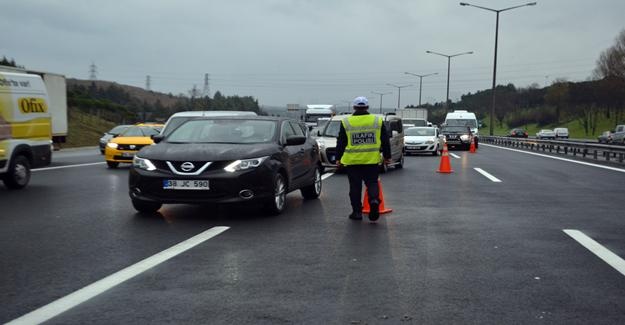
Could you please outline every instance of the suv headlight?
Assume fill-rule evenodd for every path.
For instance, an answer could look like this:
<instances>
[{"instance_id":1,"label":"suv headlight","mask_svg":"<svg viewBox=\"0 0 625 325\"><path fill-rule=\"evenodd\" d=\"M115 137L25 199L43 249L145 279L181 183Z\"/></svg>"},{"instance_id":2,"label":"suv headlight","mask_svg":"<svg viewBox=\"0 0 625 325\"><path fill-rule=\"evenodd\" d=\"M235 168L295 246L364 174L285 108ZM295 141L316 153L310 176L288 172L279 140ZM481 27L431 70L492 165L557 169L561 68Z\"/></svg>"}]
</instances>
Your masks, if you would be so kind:
<instances>
[{"instance_id":1,"label":"suv headlight","mask_svg":"<svg viewBox=\"0 0 625 325\"><path fill-rule=\"evenodd\" d=\"M249 159L237 160L224 167L224 170L228 172L234 172L240 170L244 170L248 169L255 168L261 165L269 156L264 156L266 157L255 158Z\"/></svg>"},{"instance_id":2,"label":"suv headlight","mask_svg":"<svg viewBox=\"0 0 625 325\"><path fill-rule=\"evenodd\" d=\"M116 143L111 142L107 143L107 146L113 149L117 149L118 148L118 144Z\"/></svg>"},{"instance_id":3,"label":"suv headlight","mask_svg":"<svg viewBox=\"0 0 625 325\"><path fill-rule=\"evenodd\" d=\"M464 134L460 136L461 140L466 141L470 140L469 139L469 135Z\"/></svg>"},{"instance_id":4,"label":"suv headlight","mask_svg":"<svg viewBox=\"0 0 625 325\"><path fill-rule=\"evenodd\" d=\"M151 171L156 170L156 167L149 159L141 158L135 155L133 159L133 167L145 170Z\"/></svg>"}]
</instances>

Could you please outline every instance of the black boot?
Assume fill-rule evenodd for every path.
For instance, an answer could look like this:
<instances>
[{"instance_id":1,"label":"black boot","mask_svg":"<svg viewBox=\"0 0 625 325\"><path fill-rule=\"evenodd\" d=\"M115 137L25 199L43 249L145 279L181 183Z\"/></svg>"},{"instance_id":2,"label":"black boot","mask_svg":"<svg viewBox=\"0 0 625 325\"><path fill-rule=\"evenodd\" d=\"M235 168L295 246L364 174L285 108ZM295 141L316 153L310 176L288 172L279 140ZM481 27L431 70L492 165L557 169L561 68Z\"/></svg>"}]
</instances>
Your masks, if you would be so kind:
<instances>
[{"instance_id":1,"label":"black boot","mask_svg":"<svg viewBox=\"0 0 625 325\"><path fill-rule=\"evenodd\" d=\"M370 221L375 221L379 219L379 202L376 200L374 200L370 202L370 210L369 217Z\"/></svg>"},{"instance_id":2,"label":"black boot","mask_svg":"<svg viewBox=\"0 0 625 325\"><path fill-rule=\"evenodd\" d=\"M349 219L356 220L361 220L363 219L362 214L361 212L354 211L349 215Z\"/></svg>"}]
</instances>

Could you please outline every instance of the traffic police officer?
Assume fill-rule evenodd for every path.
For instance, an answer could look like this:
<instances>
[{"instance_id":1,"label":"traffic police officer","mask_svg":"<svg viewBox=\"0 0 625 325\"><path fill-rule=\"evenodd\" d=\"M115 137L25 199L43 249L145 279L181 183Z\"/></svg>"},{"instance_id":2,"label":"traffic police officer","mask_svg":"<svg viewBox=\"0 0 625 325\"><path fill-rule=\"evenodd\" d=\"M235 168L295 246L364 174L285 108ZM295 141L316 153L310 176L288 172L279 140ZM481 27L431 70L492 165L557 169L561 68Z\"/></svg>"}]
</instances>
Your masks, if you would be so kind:
<instances>
[{"instance_id":1,"label":"traffic police officer","mask_svg":"<svg viewBox=\"0 0 625 325\"><path fill-rule=\"evenodd\" d=\"M337 143L337 168L345 167L350 187L349 195L353 213L349 214L349 219L362 220L362 183L364 182L368 190L369 203L370 207L369 220L376 221L379 217L379 188L378 184L380 156L380 148L384 158L383 164L389 164L391 159L391 152L389 138L382 117L376 116L368 112L369 107L367 97L358 97L353 100L354 114L342 120Z\"/></svg>"}]
</instances>

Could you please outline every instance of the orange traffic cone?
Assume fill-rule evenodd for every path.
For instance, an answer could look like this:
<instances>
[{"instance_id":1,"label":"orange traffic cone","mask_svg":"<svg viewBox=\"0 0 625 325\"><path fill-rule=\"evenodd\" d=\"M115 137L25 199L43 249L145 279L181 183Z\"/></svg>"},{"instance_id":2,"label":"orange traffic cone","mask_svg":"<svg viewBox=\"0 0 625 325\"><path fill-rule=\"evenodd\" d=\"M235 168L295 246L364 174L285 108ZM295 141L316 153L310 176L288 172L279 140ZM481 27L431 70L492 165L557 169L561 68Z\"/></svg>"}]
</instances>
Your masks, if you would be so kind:
<instances>
[{"instance_id":1,"label":"orange traffic cone","mask_svg":"<svg viewBox=\"0 0 625 325\"><path fill-rule=\"evenodd\" d=\"M475 139L476 138L472 137L470 145L470 153L476 153L475 140Z\"/></svg>"},{"instance_id":2,"label":"orange traffic cone","mask_svg":"<svg viewBox=\"0 0 625 325\"><path fill-rule=\"evenodd\" d=\"M379 201L380 199L379 212L380 214L384 214L389 213L393 211L391 208L386 208L385 205L385 201L384 199L382 185L380 179L378 179L379 193ZM370 211L370 207L368 195L368 192L365 188L365 193L363 201L363 207L362 212L365 213L369 213Z\"/></svg>"},{"instance_id":3,"label":"orange traffic cone","mask_svg":"<svg viewBox=\"0 0 625 325\"><path fill-rule=\"evenodd\" d=\"M436 171L439 173L451 173L454 171L451 169L451 165L448 152L447 144L445 143L444 145L440 163L439 168L440 169Z\"/></svg>"}]
</instances>

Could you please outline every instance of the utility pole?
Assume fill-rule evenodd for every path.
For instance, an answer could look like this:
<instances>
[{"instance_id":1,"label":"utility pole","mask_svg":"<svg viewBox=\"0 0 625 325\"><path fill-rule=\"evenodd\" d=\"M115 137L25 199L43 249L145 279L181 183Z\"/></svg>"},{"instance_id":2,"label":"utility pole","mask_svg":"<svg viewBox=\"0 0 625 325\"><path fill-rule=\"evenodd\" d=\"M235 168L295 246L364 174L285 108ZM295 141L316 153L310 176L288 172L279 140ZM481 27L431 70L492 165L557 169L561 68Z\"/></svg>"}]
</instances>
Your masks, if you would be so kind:
<instances>
[{"instance_id":1,"label":"utility pole","mask_svg":"<svg viewBox=\"0 0 625 325\"><path fill-rule=\"evenodd\" d=\"M93 81L97 80L97 67L93 61L92 63L89 67L89 79Z\"/></svg>"},{"instance_id":2,"label":"utility pole","mask_svg":"<svg viewBox=\"0 0 625 325\"><path fill-rule=\"evenodd\" d=\"M149 91L151 90L151 79L150 75L147 75L146 78L146 90Z\"/></svg>"},{"instance_id":3,"label":"utility pole","mask_svg":"<svg viewBox=\"0 0 625 325\"><path fill-rule=\"evenodd\" d=\"M424 77L436 75L439 73L434 73L423 75L421 75L413 73L408 72L404 72L404 74L406 74L415 76L419 77L419 97L418 106L416 107L420 107L421 105L422 83L422 81Z\"/></svg>"},{"instance_id":4,"label":"utility pole","mask_svg":"<svg viewBox=\"0 0 625 325\"><path fill-rule=\"evenodd\" d=\"M379 105L380 114L382 114L382 104L383 96L388 94L392 94L392 92L386 92L384 93L372 91L373 94L376 94L380 96L380 107Z\"/></svg>"},{"instance_id":5,"label":"utility pole","mask_svg":"<svg viewBox=\"0 0 625 325\"><path fill-rule=\"evenodd\" d=\"M202 95L205 97L210 97L210 88L209 83L210 79L209 76L211 76L207 73L205 73L204 78L204 86Z\"/></svg>"},{"instance_id":6,"label":"utility pole","mask_svg":"<svg viewBox=\"0 0 625 325\"><path fill-rule=\"evenodd\" d=\"M431 54L433 54L445 57L448 59L448 63L447 84L446 98L445 107L445 114L448 110L449 102L449 94L450 74L450 62L452 57L454 57L462 55L473 54L474 52L472 51L460 53L455 54L451 55L444 54L428 50L426 53Z\"/></svg>"},{"instance_id":7,"label":"utility pole","mask_svg":"<svg viewBox=\"0 0 625 325\"><path fill-rule=\"evenodd\" d=\"M402 88L414 86L412 84L406 85L397 85L389 83L387 83L387 85L398 88L398 101L396 110L397 110L401 109L400 105L401 91Z\"/></svg>"}]
</instances>

